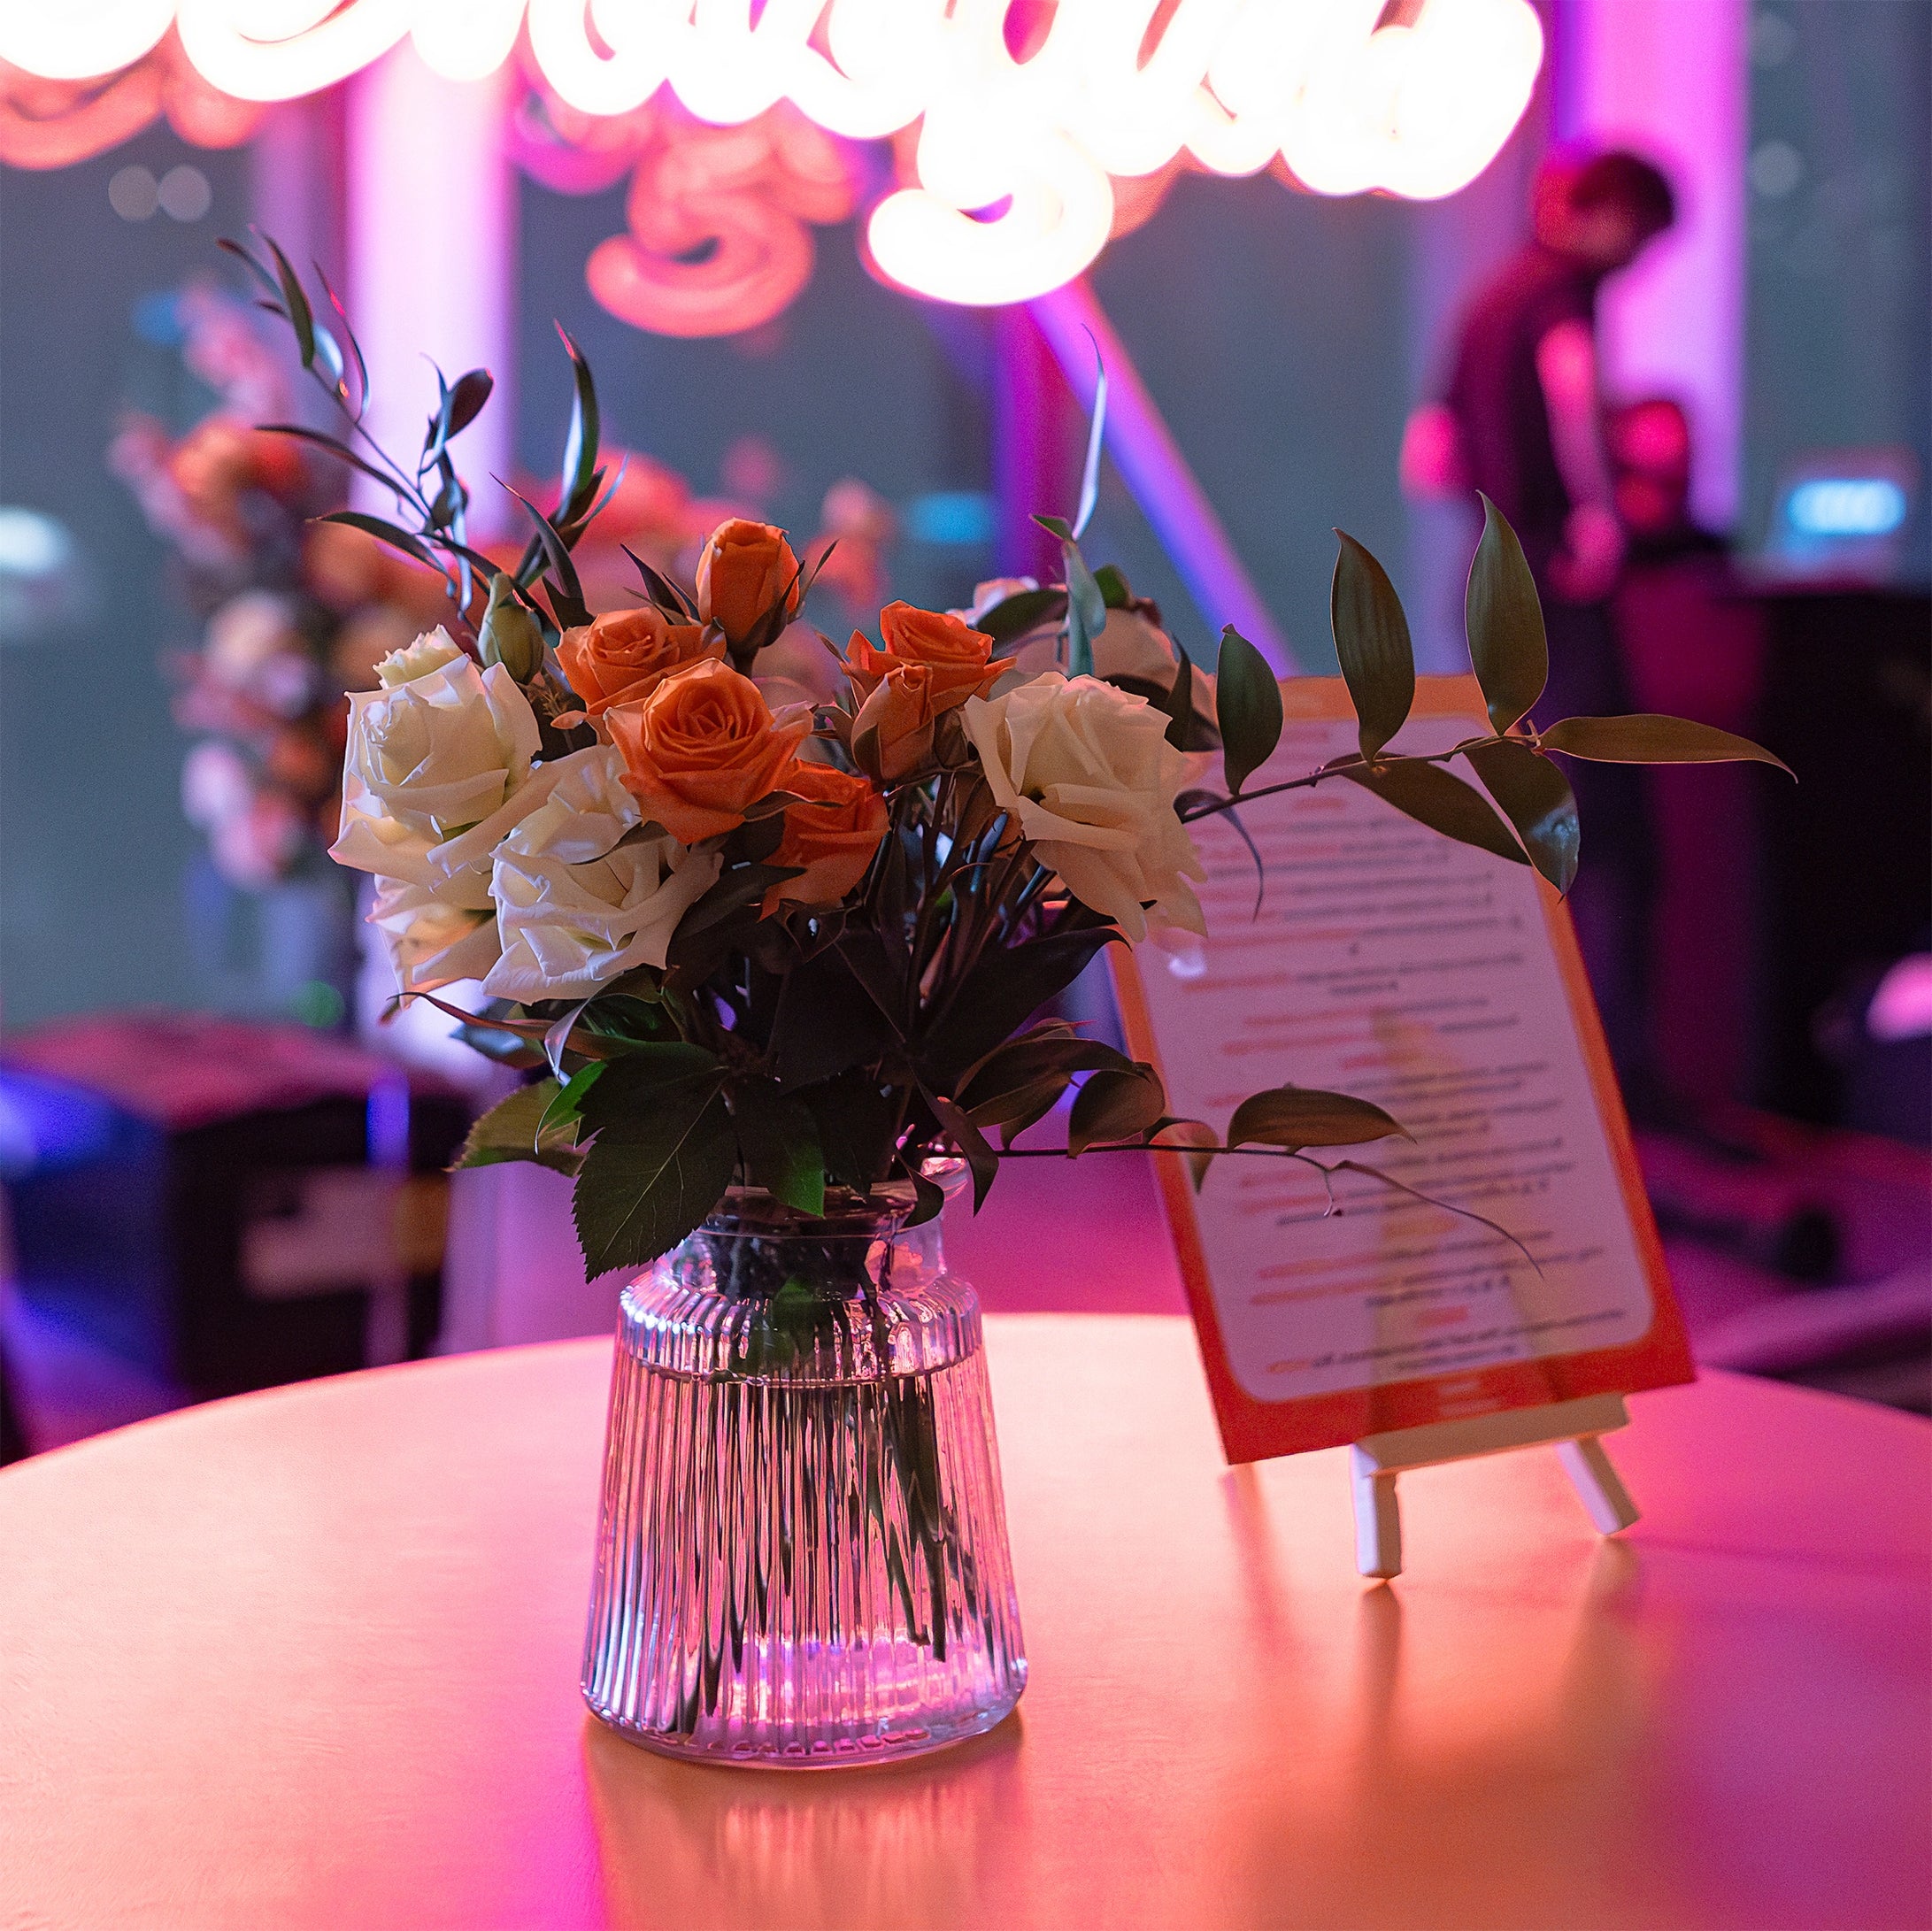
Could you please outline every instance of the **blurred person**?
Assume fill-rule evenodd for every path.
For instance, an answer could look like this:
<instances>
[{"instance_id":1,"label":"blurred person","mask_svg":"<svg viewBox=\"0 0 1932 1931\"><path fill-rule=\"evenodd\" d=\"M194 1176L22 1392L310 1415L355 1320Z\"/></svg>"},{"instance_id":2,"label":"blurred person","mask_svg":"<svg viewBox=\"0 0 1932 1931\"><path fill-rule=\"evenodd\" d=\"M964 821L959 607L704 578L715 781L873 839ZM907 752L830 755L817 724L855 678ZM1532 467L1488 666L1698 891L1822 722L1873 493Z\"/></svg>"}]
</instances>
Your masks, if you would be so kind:
<instances>
[{"instance_id":1,"label":"blurred person","mask_svg":"<svg viewBox=\"0 0 1932 1931\"><path fill-rule=\"evenodd\" d=\"M1539 169L1532 196L1532 239L1479 290L1460 323L1443 397L1415 412L1404 436L1404 485L1416 496L1486 494L1516 529L1543 599L1550 650L1550 681L1534 715L1541 724L1577 713L1613 714L1631 710L1609 608L1628 548L1605 435L1597 332L1597 301L1601 286L1674 224L1675 198L1663 173L1641 157L1620 150L1554 158ZM1574 763L1569 768L1588 841L1588 858L1571 899L1580 939L1615 1059L1635 1099L1649 1083L1643 1013L1648 946L1644 926L1653 861L1639 774L1628 767Z\"/></svg>"},{"instance_id":2,"label":"blurred person","mask_svg":"<svg viewBox=\"0 0 1932 1931\"><path fill-rule=\"evenodd\" d=\"M1651 1003L1648 1041L1666 1104L1696 1120L1717 1103L1745 1100L1752 1091L1763 998L1759 882L1762 869L1761 789L1751 773L1728 766L1709 771L1701 787L1686 770L1658 768L1639 773L1655 840L1656 883L1647 905ZM1625 564L1610 607L1632 709L1682 715L1736 733L1757 735L1765 650L1762 605L1739 594L1725 537L1697 522L1690 501L1695 438L1690 416L1676 398L1650 396L1609 411L1605 427L1616 505L1628 540Z\"/></svg>"}]
</instances>

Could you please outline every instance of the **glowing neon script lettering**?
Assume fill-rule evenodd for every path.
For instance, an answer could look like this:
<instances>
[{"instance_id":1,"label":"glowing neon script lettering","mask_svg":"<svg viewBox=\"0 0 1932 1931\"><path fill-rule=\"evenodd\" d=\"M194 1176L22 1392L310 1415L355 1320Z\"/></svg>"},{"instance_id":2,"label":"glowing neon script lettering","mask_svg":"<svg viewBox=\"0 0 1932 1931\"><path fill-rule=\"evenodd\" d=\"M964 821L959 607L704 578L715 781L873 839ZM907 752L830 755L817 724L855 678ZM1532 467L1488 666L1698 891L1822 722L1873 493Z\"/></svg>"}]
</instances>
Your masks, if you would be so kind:
<instances>
[{"instance_id":1,"label":"glowing neon script lettering","mask_svg":"<svg viewBox=\"0 0 1932 1931\"><path fill-rule=\"evenodd\" d=\"M667 82L693 114L720 126L742 125L785 98L832 134L877 139L919 124L915 182L886 196L871 215L867 242L882 272L915 292L964 304L1006 304L1051 292L1085 269L1104 246L1114 218L1113 176L1147 176L1184 154L1206 171L1236 176L1280 162L1302 185L1327 196L1380 189L1410 199L1438 198L1466 186L1494 158L1527 105L1543 56L1543 34L1529 0L1420 0L1404 22L1382 24L1384 0L1182 0L1154 36L1158 0L1060 0L1039 46L1016 60L1004 38L1010 1L770 0L756 16L749 0L71 0L58 7L10 6L0 13L0 59L36 75L71 81L107 73L148 55L173 24L194 67L223 93L251 102L290 98L342 81L411 35L424 61L450 79L478 78L508 58L522 28L544 82L568 106L598 117L630 112Z\"/></svg>"}]
</instances>

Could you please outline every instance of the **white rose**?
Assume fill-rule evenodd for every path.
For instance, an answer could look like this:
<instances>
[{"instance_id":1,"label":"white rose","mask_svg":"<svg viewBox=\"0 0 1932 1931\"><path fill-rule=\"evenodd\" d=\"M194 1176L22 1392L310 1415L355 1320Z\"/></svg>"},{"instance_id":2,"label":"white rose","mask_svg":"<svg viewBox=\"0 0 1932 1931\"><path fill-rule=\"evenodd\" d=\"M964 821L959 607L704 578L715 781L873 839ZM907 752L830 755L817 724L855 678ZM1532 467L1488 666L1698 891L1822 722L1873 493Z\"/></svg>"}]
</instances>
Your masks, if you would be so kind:
<instances>
[{"instance_id":1,"label":"white rose","mask_svg":"<svg viewBox=\"0 0 1932 1931\"><path fill-rule=\"evenodd\" d=\"M622 785L623 759L614 747L597 746L558 761L548 799L505 839L495 855L492 885L502 954L483 982L487 993L522 1000L582 996L638 965L665 966L667 946L685 911L717 878L723 860L716 850L689 850L667 835L638 837L638 802Z\"/></svg>"},{"instance_id":2,"label":"white rose","mask_svg":"<svg viewBox=\"0 0 1932 1931\"><path fill-rule=\"evenodd\" d=\"M1021 831L1078 900L1116 921L1132 942L1147 935L1143 906L1151 904L1159 922L1205 934L1202 912L1189 881L1206 874L1173 802L1190 772L1188 758L1166 742L1166 719L1143 698L1093 678L1068 679L1051 671L1004 694L966 703L963 719L998 805L1014 814Z\"/></svg>"},{"instance_id":3,"label":"white rose","mask_svg":"<svg viewBox=\"0 0 1932 1931\"><path fill-rule=\"evenodd\" d=\"M1039 589L1038 580L1029 576L996 577L975 585L972 603L966 609L947 612L973 626L999 604L1015 596Z\"/></svg>"},{"instance_id":4,"label":"white rose","mask_svg":"<svg viewBox=\"0 0 1932 1931\"><path fill-rule=\"evenodd\" d=\"M384 884L372 920L388 934L404 990L425 990L487 969L496 955L489 885L491 856L497 843L546 797L557 766L533 763L541 742L537 719L521 689L500 665L482 672L438 629L384 661L390 682L373 691L351 693L340 834L330 851L339 863L373 873Z\"/></svg>"},{"instance_id":5,"label":"white rose","mask_svg":"<svg viewBox=\"0 0 1932 1931\"><path fill-rule=\"evenodd\" d=\"M441 625L433 631L419 635L412 643L391 651L377 663L376 676L382 688L394 688L411 682L466 655L450 638Z\"/></svg>"}]
</instances>

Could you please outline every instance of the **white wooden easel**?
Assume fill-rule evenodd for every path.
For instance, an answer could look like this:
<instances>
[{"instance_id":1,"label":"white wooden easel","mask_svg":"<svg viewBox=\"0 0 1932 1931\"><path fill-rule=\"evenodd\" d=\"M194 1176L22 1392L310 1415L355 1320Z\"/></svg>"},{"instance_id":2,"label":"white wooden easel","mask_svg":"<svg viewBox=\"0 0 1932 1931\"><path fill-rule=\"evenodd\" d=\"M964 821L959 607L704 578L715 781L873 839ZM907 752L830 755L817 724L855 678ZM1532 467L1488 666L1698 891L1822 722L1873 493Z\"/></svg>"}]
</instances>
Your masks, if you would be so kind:
<instances>
[{"instance_id":1,"label":"white wooden easel","mask_svg":"<svg viewBox=\"0 0 1932 1931\"><path fill-rule=\"evenodd\" d=\"M1639 1513L1602 1445L1600 1436L1628 1424L1622 1396L1604 1394L1530 1409L1498 1412L1366 1436L1351 1446L1351 1459L1359 1573L1385 1580L1399 1574L1403 1567L1397 1476L1405 1470L1545 1443L1556 1443L1559 1457L1597 1529L1607 1536L1635 1523Z\"/></svg>"}]
</instances>

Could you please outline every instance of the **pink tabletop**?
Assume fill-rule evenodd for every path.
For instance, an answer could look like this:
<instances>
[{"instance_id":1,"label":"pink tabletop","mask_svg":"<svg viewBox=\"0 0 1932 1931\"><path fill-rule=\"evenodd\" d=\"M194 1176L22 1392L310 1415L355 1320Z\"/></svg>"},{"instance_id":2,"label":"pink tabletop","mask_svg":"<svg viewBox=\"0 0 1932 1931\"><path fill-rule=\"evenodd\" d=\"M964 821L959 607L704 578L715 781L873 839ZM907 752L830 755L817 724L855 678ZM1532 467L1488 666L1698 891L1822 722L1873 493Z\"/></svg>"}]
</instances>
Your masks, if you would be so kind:
<instances>
[{"instance_id":1,"label":"pink tabletop","mask_svg":"<svg viewBox=\"0 0 1932 1931\"><path fill-rule=\"evenodd\" d=\"M1625 1539L1599 1542L1546 1450L1405 1476L1406 1573L1390 1589L1355 1577L1344 1458L1332 1452L1231 1474L1220 1462L1188 1327L1168 1317L1024 1316L992 1319L989 1335L1032 1679L1016 1719L956 1751L901 1767L791 1777L685 1766L649 1756L589 1720L575 1691L610 1349L578 1342L392 1369L223 1403L130 1428L0 1473L0 1927L810 1927L1246 1926L1915 1927L1932 1922L1932 1426L1899 1414L1728 1376L1639 1399L1614 1451L1646 1515Z\"/></svg>"}]
</instances>

